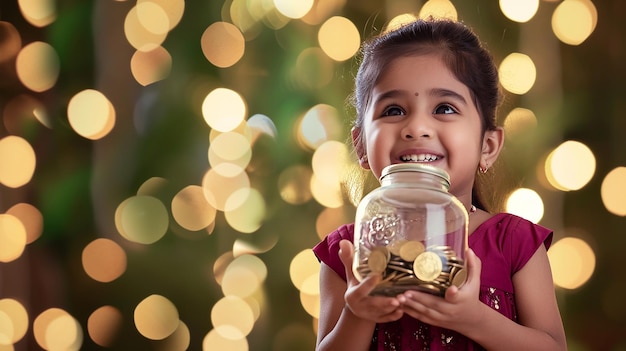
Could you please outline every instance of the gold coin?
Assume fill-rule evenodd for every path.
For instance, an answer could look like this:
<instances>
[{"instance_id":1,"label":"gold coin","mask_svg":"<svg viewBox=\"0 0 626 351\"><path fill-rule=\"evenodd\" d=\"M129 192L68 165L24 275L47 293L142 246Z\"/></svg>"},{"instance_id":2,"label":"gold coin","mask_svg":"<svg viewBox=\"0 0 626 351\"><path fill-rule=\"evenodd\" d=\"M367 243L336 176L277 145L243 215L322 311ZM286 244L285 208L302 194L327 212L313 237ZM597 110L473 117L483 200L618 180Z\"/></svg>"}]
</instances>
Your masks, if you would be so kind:
<instances>
[{"instance_id":1,"label":"gold coin","mask_svg":"<svg viewBox=\"0 0 626 351\"><path fill-rule=\"evenodd\" d=\"M452 278L451 283L456 286L460 288L462 284L466 281L467 277L467 270L462 268L456 272Z\"/></svg>"},{"instance_id":2,"label":"gold coin","mask_svg":"<svg viewBox=\"0 0 626 351\"><path fill-rule=\"evenodd\" d=\"M441 274L442 270L442 262L439 256L433 252L427 251L418 255L415 259L413 266L414 273L417 278L423 281L429 282L434 280Z\"/></svg>"},{"instance_id":3,"label":"gold coin","mask_svg":"<svg viewBox=\"0 0 626 351\"><path fill-rule=\"evenodd\" d=\"M376 274L383 273L387 267L387 263L389 259L389 251L384 247L376 247L370 252L367 264L371 271Z\"/></svg>"},{"instance_id":4,"label":"gold coin","mask_svg":"<svg viewBox=\"0 0 626 351\"><path fill-rule=\"evenodd\" d=\"M408 240L404 239L399 239L392 242L388 245L388 248L391 253L396 256L400 256L400 249L404 244L408 242Z\"/></svg>"},{"instance_id":5,"label":"gold coin","mask_svg":"<svg viewBox=\"0 0 626 351\"><path fill-rule=\"evenodd\" d=\"M399 256L404 260L408 262L414 261L420 254L424 252L424 246L421 242L417 241L408 241L400 247Z\"/></svg>"}]
</instances>

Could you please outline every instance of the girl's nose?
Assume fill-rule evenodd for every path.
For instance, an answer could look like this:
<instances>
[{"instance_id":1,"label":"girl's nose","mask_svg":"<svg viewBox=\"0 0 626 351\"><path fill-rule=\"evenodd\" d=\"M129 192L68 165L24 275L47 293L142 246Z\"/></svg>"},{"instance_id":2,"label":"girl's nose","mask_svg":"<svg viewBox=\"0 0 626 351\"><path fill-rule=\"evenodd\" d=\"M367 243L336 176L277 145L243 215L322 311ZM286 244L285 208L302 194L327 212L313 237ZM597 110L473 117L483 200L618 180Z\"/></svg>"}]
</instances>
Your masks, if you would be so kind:
<instances>
[{"instance_id":1,"label":"girl's nose","mask_svg":"<svg viewBox=\"0 0 626 351\"><path fill-rule=\"evenodd\" d=\"M428 120L427 116L412 116L409 118L407 118L406 122L401 131L401 137L406 140L411 140L423 138L429 138L433 135L432 127L428 124Z\"/></svg>"}]
</instances>

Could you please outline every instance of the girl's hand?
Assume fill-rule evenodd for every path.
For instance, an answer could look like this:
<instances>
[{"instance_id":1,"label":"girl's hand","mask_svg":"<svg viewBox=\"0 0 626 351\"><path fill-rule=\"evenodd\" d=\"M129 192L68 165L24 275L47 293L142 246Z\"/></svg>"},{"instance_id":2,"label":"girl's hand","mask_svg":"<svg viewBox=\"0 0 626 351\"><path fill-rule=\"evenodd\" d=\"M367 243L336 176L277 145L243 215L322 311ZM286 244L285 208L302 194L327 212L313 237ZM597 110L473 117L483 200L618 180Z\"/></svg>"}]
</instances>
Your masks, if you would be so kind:
<instances>
[{"instance_id":1,"label":"girl's hand","mask_svg":"<svg viewBox=\"0 0 626 351\"><path fill-rule=\"evenodd\" d=\"M372 275L367 277L360 282L354 275L352 268L354 256L354 248L352 243L347 240L343 240L339 243L340 247L339 256L345 268L347 284L347 289L344 296L346 305L353 314L360 318L370 320L379 323L394 321L400 319L403 314L403 310L400 302L396 297L371 296L370 293L381 279L380 275Z\"/></svg>"},{"instance_id":2,"label":"girl's hand","mask_svg":"<svg viewBox=\"0 0 626 351\"><path fill-rule=\"evenodd\" d=\"M466 255L468 266L468 280L459 288L452 286L447 289L444 298L419 291L407 291L397 297L402 303L404 312L421 321L432 325L458 331L463 330L465 326L470 326L479 321L482 315L482 304L479 300L481 261L470 248L468 249Z\"/></svg>"}]
</instances>

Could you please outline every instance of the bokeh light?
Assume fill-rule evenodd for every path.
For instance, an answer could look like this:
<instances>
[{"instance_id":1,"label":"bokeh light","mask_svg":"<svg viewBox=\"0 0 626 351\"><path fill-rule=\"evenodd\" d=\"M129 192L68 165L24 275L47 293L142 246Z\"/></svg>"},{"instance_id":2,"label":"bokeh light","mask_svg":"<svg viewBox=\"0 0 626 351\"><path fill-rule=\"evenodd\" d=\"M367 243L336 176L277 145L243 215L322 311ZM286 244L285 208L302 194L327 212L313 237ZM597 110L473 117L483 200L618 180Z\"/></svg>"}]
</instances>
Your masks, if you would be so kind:
<instances>
[{"instance_id":1,"label":"bokeh light","mask_svg":"<svg viewBox=\"0 0 626 351\"><path fill-rule=\"evenodd\" d=\"M168 51L160 46L150 51L136 51L132 56L130 64L133 76L137 82L143 86L146 86L164 79L168 77L171 71L172 63L172 58Z\"/></svg>"},{"instance_id":2,"label":"bokeh light","mask_svg":"<svg viewBox=\"0 0 626 351\"><path fill-rule=\"evenodd\" d=\"M202 36L201 43L202 50L207 60L214 65L221 68L233 66L243 57L245 50L245 40L243 35L237 27L232 24L225 22L216 22L207 27Z\"/></svg>"},{"instance_id":3,"label":"bokeh light","mask_svg":"<svg viewBox=\"0 0 626 351\"><path fill-rule=\"evenodd\" d=\"M34 26L39 27L44 27L52 23L57 18L56 5L56 1L52 0L17 0L19 7L22 14L27 21Z\"/></svg>"},{"instance_id":4,"label":"bokeh light","mask_svg":"<svg viewBox=\"0 0 626 351\"><path fill-rule=\"evenodd\" d=\"M134 314L134 322L138 332L145 337L152 340L162 340L174 333L178 327L179 323L179 315L176 306L168 299L162 295L154 294L145 298L135 307Z\"/></svg>"},{"instance_id":5,"label":"bokeh light","mask_svg":"<svg viewBox=\"0 0 626 351\"><path fill-rule=\"evenodd\" d=\"M212 128L222 132L229 132L239 126L246 116L247 108L244 100L238 93L232 90L224 88L217 88L209 93L204 100L202 104L202 113L207 124Z\"/></svg>"},{"instance_id":6,"label":"bokeh light","mask_svg":"<svg viewBox=\"0 0 626 351\"><path fill-rule=\"evenodd\" d=\"M28 314L24 306L17 300L10 298L0 299L0 348L2 345L6 346L14 344L21 340L25 335L27 331L29 323L29 319Z\"/></svg>"},{"instance_id":7,"label":"bokeh light","mask_svg":"<svg viewBox=\"0 0 626 351\"><path fill-rule=\"evenodd\" d=\"M456 8L452 2L448 0L427 0L424 4L420 10L418 18L427 18L432 16L434 18L440 18L456 20L458 19L458 14Z\"/></svg>"},{"instance_id":8,"label":"bokeh light","mask_svg":"<svg viewBox=\"0 0 626 351\"><path fill-rule=\"evenodd\" d=\"M293 19L297 19L301 18L307 14L311 9L313 5L314 1L312 0L290 1L291 0L273 0L274 5L275 5L277 10L283 15Z\"/></svg>"},{"instance_id":9,"label":"bokeh light","mask_svg":"<svg viewBox=\"0 0 626 351\"><path fill-rule=\"evenodd\" d=\"M506 202L506 212L514 214L526 219L534 223L538 223L542 218L544 214L544 206L541 197L534 190L526 188L519 188L512 192L509 196Z\"/></svg>"},{"instance_id":10,"label":"bokeh light","mask_svg":"<svg viewBox=\"0 0 626 351\"><path fill-rule=\"evenodd\" d=\"M515 94L522 95L528 92L533 86L535 82L537 72L534 64L531 58L525 54L517 53L511 53L502 61L499 68L500 80L503 87L508 91Z\"/></svg>"},{"instance_id":11,"label":"bokeh light","mask_svg":"<svg viewBox=\"0 0 626 351\"><path fill-rule=\"evenodd\" d=\"M49 308L37 316L33 323L33 332L38 345L45 350L80 350L83 342L83 333L82 328L76 319L65 310L58 308Z\"/></svg>"},{"instance_id":12,"label":"bokeh light","mask_svg":"<svg viewBox=\"0 0 626 351\"><path fill-rule=\"evenodd\" d=\"M99 91L91 89L80 91L70 99L67 110L68 118L70 124L76 133L86 138L94 140L100 139L107 135L114 128L116 116L114 107L107 97Z\"/></svg>"},{"instance_id":13,"label":"bokeh light","mask_svg":"<svg viewBox=\"0 0 626 351\"><path fill-rule=\"evenodd\" d=\"M157 241L163 237L167 231L169 223L169 216L167 210L161 201L155 197L139 195L128 198L121 203L118 207L115 214L115 222L117 229L122 236L130 241L142 244L151 244Z\"/></svg>"},{"instance_id":14,"label":"bokeh light","mask_svg":"<svg viewBox=\"0 0 626 351\"><path fill-rule=\"evenodd\" d=\"M581 286L589 280L595 270L596 258L594 253L590 246L583 240L579 238L569 237L565 237L553 244L548 252L548 255L553 273L554 283L558 286L568 289L575 289Z\"/></svg>"},{"instance_id":15,"label":"bokeh light","mask_svg":"<svg viewBox=\"0 0 626 351\"><path fill-rule=\"evenodd\" d=\"M16 70L18 76L23 85L35 92L40 92L47 91L55 85L58 79L60 72L60 61L55 49L50 44L37 41L29 44L23 47L18 54L16 62Z\"/></svg>"},{"instance_id":16,"label":"bokeh light","mask_svg":"<svg viewBox=\"0 0 626 351\"><path fill-rule=\"evenodd\" d=\"M19 52L22 46L22 40L20 35L18 31L12 23L4 21L0 21L0 37L2 38L0 41L0 64L11 59L16 56Z\"/></svg>"},{"instance_id":17,"label":"bokeh light","mask_svg":"<svg viewBox=\"0 0 626 351\"><path fill-rule=\"evenodd\" d=\"M525 132L531 132L535 130L537 126L537 119L535 115L532 110L527 109L518 107L512 110L506 117L503 125L507 135L514 136L521 134Z\"/></svg>"},{"instance_id":18,"label":"bokeh light","mask_svg":"<svg viewBox=\"0 0 626 351\"><path fill-rule=\"evenodd\" d=\"M612 213L619 216L626 216L626 167L616 167L607 174L602 181L601 192L602 201L607 210Z\"/></svg>"},{"instance_id":19,"label":"bokeh light","mask_svg":"<svg viewBox=\"0 0 626 351\"><path fill-rule=\"evenodd\" d=\"M536 13L539 7L539 0L499 0L500 9L505 16L510 19L516 22L524 23L530 20Z\"/></svg>"},{"instance_id":20,"label":"bokeh light","mask_svg":"<svg viewBox=\"0 0 626 351\"><path fill-rule=\"evenodd\" d=\"M146 18L145 14L140 18L140 9L152 9L156 8L152 2L138 2L128 13L125 19L124 26L124 33L129 44L137 50L148 52L154 50L163 44L166 38L168 33L167 31L159 30L156 32L151 31L151 29L146 27L142 21L142 18ZM163 19L167 18L166 14L160 12ZM166 25L160 28L165 28L170 25L168 19ZM162 23L157 23L157 26L162 25Z\"/></svg>"},{"instance_id":21,"label":"bokeh light","mask_svg":"<svg viewBox=\"0 0 626 351\"><path fill-rule=\"evenodd\" d=\"M320 28L318 35L318 41L321 48L330 58L336 61L343 61L347 60L356 54L360 46L361 37L359 32L355 25L347 18L339 16L333 16L324 22Z\"/></svg>"},{"instance_id":22,"label":"bokeh light","mask_svg":"<svg viewBox=\"0 0 626 351\"><path fill-rule=\"evenodd\" d=\"M229 328L219 328L225 326L233 328L237 330L236 336L246 336L251 332L255 321L253 312L251 308L242 298L235 296L225 296L213 305L211 312L211 322L218 332L229 330ZM224 337L230 337L227 333Z\"/></svg>"},{"instance_id":23,"label":"bokeh light","mask_svg":"<svg viewBox=\"0 0 626 351\"><path fill-rule=\"evenodd\" d=\"M312 174L310 167L303 165L293 165L284 170L281 173L278 179L278 186L281 198L288 203L295 205L305 203L311 199L312 197L310 186Z\"/></svg>"},{"instance_id":24,"label":"bokeh light","mask_svg":"<svg viewBox=\"0 0 626 351\"><path fill-rule=\"evenodd\" d=\"M242 335L232 335L238 331L234 327L222 326L218 328L210 330L203 339L202 348L203 351L220 350L243 351L249 351L249 345L247 339Z\"/></svg>"},{"instance_id":25,"label":"bokeh light","mask_svg":"<svg viewBox=\"0 0 626 351\"><path fill-rule=\"evenodd\" d=\"M578 190L587 184L594 175L596 166L596 160L591 150L585 145L576 141L566 141L560 145L551 152L546 160L545 170L547 179L555 188L567 191L574 190Z\"/></svg>"},{"instance_id":26,"label":"bokeh light","mask_svg":"<svg viewBox=\"0 0 626 351\"><path fill-rule=\"evenodd\" d=\"M97 345L104 347L111 347L117 338L121 329L123 321L123 316L120 310L114 306L106 305L100 307L91 313L87 322L87 330L90 337Z\"/></svg>"},{"instance_id":27,"label":"bokeh light","mask_svg":"<svg viewBox=\"0 0 626 351\"><path fill-rule=\"evenodd\" d=\"M564 43L571 45L579 45L589 37L595 29L597 21L597 11L594 4L588 0L564 0L558 5L553 14L552 19L552 29L557 38Z\"/></svg>"},{"instance_id":28,"label":"bokeh light","mask_svg":"<svg viewBox=\"0 0 626 351\"><path fill-rule=\"evenodd\" d=\"M33 205L26 203L17 203L7 210L6 214L14 216L23 224L26 232L26 243L29 244L35 241L42 235L44 223L43 214Z\"/></svg>"},{"instance_id":29,"label":"bokeh light","mask_svg":"<svg viewBox=\"0 0 626 351\"><path fill-rule=\"evenodd\" d=\"M262 194L258 190L251 188L242 188L237 190L229 196L225 205L225 218L228 224L234 229L242 233L252 233L258 230L261 226L265 218L266 210L265 201Z\"/></svg>"},{"instance_id":30,"label":"bokeh light","mask_svg":"<svg viewBox=\"0 0 626 351\"><path fill-rule=\"evenodd\" d=\"M189 185L177 193L172 200L171 209L174 220L182 227L191 231L198 231L206 228L214 222L217 210L207 202L202 187L195 185Z\"/></svg>"},{"instance_id":31,"label":"bokeh light","mask_svg":"<svg viewBox=\"0 0 626 351\"><path fill-rule=\"evenodd\" d=\"M127 258L124 249L112 240L104 238L100 238L91 242L83 249L82 258L83 267L88 276L97 281L102 282L110 282L120 277L125 272L127 264Z\"/></svg>"},{"instance_id":32,"label":"bokeh light","mask_svg":"<svg viewBox=\"0 0 626 351\"><path fill-rule=\"evenodd\" d=\"M338 112L335 107L325 104L319 104L309 109L301 119L297 133L298 139L305 149L316 149L325 142L331 140L338 140L343 132Z\"/></svg>"},{"instance_id":33,"label":"bokeh light","mask_svg":"<svg viewBox=\"0 0 626 351\"><path fill-rule=\"evenodd\" d=\"M15 260L21 256L25 249L27 237L26 229L20 220L15 216L8 214L0 214L0 262L10 262Z\"/></svg>"},{"instance_id":34,"label":"bokeh light","mask_svg":"<svg viewBox=\"0 0 626 351\"><path fill-rule=\"evenodd\" d=\"M3 121L8 132L14 135L20 135L24 133L24 130L32 126L31 120L35 120L48 128L52 128L50 117L43 103L29 95L21 94L8 101L4 107L3 116Z\"/></svg>"},{"instance_id":35,"label":"bokeh light","mask_svg":"<svg viewBox=\"0 0 626 351\"><path fill-rule=\"evenodd\" d=\"M409 13L405 13L396 16L390 20L388 24L386 26L384 31L387 32L392 31L412 22L416 20L418 18L414 15Z\"/></svg>"}]
</instances>

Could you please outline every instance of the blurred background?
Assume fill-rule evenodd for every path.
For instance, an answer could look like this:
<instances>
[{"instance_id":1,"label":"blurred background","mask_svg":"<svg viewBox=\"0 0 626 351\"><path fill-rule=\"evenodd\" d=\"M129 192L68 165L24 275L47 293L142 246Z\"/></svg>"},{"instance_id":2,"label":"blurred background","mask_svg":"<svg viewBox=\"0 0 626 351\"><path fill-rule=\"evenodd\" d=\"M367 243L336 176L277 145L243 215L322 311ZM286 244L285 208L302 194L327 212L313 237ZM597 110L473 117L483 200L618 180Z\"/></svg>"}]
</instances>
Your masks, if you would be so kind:
<instances>
[{"instance_id":1,"label":"blurred background","mask_svg":"<svg viewBox=\"0 0 626 351\"><path fill-rule=\"evenodd\" d=\"M357 165L348 140L353 111L347 102L358 63L358 47L363 40L418 16L434 15L460 19L475 29L498 63L505 97L498 116L508 135L500 166L493 173L493 208L509 211L556 231L549 255L570 350L626 350L626 276L623 265L626 242L626 51L626 2L619 0L502 0L498 1L396 0L90 0L1 0L0 17L0 350L313 350L319 305L318 264L310 249L335 227L353 220L357 202L373 185L356 179Z\"/></svg>"}]
</instances>

